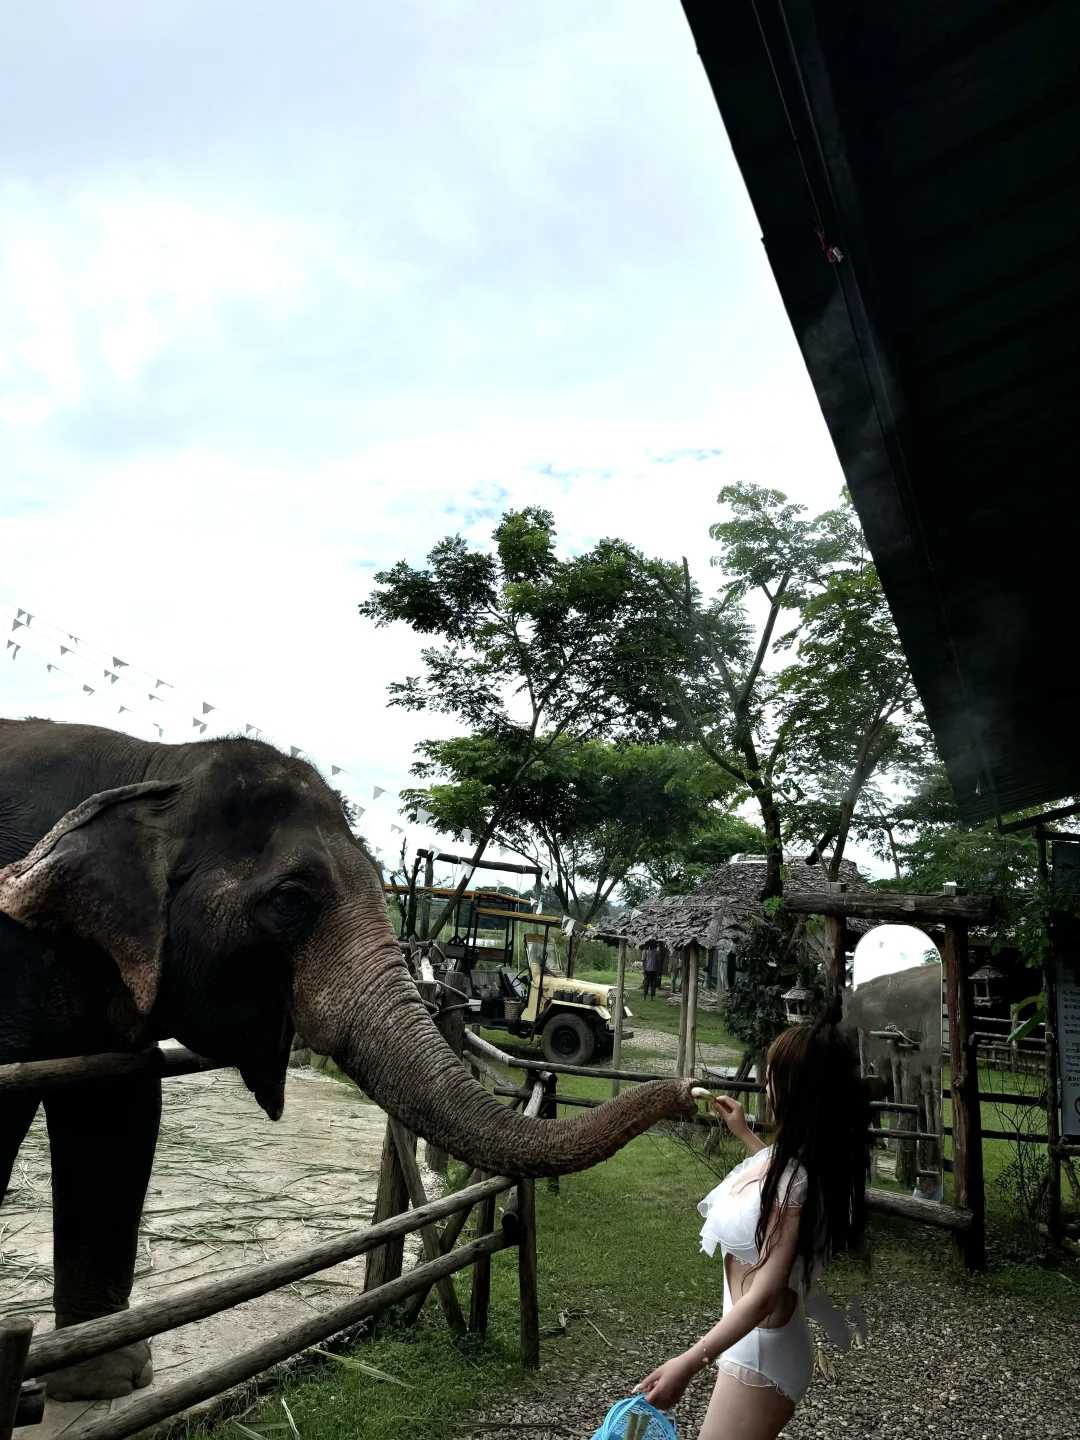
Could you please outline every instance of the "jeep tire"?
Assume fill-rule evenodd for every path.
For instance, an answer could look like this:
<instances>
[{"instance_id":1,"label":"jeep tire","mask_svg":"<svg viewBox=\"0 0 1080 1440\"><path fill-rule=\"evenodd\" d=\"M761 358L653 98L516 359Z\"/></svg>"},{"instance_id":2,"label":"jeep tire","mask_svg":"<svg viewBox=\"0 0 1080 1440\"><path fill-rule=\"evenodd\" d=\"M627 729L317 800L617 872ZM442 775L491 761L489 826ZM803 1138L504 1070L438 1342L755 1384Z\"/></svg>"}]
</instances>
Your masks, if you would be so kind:
<instances>
[{"instance_id":1,"label":"jeep tire","mask_svg":"<svg viewBox=\"0 0 1080 1440\"><path fill-rule=\"evenodd\" d=\"M543 1033L543 1052L548 1062L575 1065L586 1065L591 1059L595 1050L596 1038L594 1029L583 1016L570 1012L557 1013L547 1024Z\"/></svg>"}]
</instances>

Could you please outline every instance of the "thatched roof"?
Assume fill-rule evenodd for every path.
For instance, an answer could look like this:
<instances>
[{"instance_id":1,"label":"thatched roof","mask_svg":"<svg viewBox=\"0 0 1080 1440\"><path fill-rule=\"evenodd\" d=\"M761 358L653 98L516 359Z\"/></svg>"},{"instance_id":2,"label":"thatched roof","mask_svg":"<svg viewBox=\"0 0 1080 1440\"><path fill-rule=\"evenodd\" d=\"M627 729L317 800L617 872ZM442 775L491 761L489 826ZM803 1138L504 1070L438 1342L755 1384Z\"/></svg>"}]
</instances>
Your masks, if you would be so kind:
<instances>
[{"instance_id":1,"label":"thatched roof","mask_svg":"<svg viewBox=\"0 0 1080 1440\"><path fill-rule=\"evenodd\" d=\"M688 895L659 898L619 917L608 927L626 935L636 947L655 942L675 951L695 942L704 949L727 945L733 947L762 912L759 897L764 885L766 864L764 859L735 860L720 867ZM784 882L786 890L825 893L829 884L826 867L794 860L784 863ZM871 889L852 861L842 861L840 880L851 892ZM849 922L850 929L859 930L860 922Z\"/></svg>"}]
</instances>

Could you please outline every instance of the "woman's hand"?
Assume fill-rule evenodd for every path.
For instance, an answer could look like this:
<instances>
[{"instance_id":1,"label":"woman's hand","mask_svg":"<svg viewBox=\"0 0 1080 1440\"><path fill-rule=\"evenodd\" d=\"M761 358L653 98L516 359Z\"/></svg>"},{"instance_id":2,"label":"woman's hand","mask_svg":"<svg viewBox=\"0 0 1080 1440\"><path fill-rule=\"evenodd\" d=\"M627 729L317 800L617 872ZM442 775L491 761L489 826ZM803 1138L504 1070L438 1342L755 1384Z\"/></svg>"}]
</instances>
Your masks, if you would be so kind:
<instances>
[{"instance_id":1,"label":"woman's hand","mask_svg":"<svg viewBox=\"0 0 1080 1440\"><path fill-rule=\"evenodd\" d=\"M711 1098L710 1106L723 1122L732 1136L743 1143L747 1143L754 1138L743 1107L740 1103L728 1096L719 1095Z\"/></svg>"},{"instance_id":2,"label":"woman's hand","mask_svg":"<svg viewBox=\"0 0 1080 1440\"><path fill-rule=\"evenodd\" d=\"M661 1410L670 1410L678 1403L695 1373L701 1368L698 1358L691 1354L684 1354L669 1359L651 1372L635 1387L633 1393L641 1393L648 1402Z\"/></svg>"}]
</instances>

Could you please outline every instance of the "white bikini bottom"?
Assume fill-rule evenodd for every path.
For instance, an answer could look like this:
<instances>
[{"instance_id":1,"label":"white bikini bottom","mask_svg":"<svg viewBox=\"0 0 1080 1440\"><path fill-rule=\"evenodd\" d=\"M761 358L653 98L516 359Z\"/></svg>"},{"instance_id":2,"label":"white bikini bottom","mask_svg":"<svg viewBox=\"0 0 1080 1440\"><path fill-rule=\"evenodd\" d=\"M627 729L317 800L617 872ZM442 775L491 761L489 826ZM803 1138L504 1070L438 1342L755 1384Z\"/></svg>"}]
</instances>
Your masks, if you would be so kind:
<instances>
[{"instance_id":1,"label":"white bikini bottom","mask_svg":"<svg viewBox=\"0 0 1080 1440\"><path fill-rule=\"evenodd\" d=\"M721 1354L716 1362L718 1369L751 1386L775 1388L797 1405L808 1387L813 1374L814 1352L801 1297L790 1318L783 1326L756 1328ZM732 1305L725 1269L724 1284L724 1313L728 1312Z\"/></svg>"}]
</instances>

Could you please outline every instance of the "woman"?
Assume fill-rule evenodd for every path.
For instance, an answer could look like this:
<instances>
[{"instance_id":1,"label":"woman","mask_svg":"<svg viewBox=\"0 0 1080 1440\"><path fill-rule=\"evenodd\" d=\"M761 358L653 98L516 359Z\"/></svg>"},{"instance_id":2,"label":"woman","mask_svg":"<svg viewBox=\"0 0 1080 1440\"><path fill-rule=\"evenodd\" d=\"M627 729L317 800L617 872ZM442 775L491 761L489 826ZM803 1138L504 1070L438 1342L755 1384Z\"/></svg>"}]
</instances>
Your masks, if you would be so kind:
<instances>
[{"instance_id":1,"label":"woman","mask_svg":"<svg viewBox=\"0 0 1080 1440\"><path fill-rule=\"evenodd\" d=\"M787 1029L774 1042L767 1055L766 1086L776 1121L775 1139L768 1146L750 1130L742 1106L725 1096L711 1100L715 1111L750 1153L700 1204L702 1249L711 1256L719 1242L724 1262L723 1317L699 1342L654 1370L636 1388L658 1409L672 1409L696 1374L715 1364L719 1372L699 1440L773 1440L792 1416L811 1379L814 1352L805 1316L805 1299L830 1257L859 1246L865 1222L865 1186L869 1172L868 1105L852 1051L830 1022Z\"/></svg>"}]
</instances>

